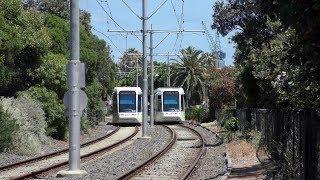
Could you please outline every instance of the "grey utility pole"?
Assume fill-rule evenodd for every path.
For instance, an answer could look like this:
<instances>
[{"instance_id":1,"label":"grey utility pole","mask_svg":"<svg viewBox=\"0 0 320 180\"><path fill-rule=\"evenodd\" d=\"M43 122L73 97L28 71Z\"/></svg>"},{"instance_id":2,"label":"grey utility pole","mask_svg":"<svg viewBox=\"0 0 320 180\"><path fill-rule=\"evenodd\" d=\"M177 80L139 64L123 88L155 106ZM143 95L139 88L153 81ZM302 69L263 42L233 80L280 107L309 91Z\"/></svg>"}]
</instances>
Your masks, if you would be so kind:
<instances>
[{"instance_id":1,"label":"grey utility pole","mask_svg":"<svg viewBox=\"0 0 320 180\"><path fill-rule=\"evenodd\" d=\"M167 77L167 86L170 87L170 59L168 55L167 57L167 74L168 72Z\"/></svg>"},{"instance_id":2,"label":"grey utility pole","mask_svg":"<svg viewBox=\"0 0 320 180\"><path fill-rule=\"evenodd\" d=\"M139 61L139 58L137 58L136 63L136 87L139 87L139 63L138 65Z\"/></svg>"},{"instance_id":3,"label":"grey utility pole","mask_svg":"<svg viewBox=\"0 0 320 180\"><path fill-rule=\"evenodd\" d=\"M79 13L79 0L70 0L70 14L71 36L71 58L67 66L67 78L69 90L66 93L64 97L64 104L67 110L68 115L69 119L69 170L59 172L58 175L63 176L79 176L87 173L80 170L80 123L82 112L85 108L87 103L87 97L85 93L80 89L85 87L85 71L84 64L80 62L80 48Z\"/></svg>"},{"instance_id":4,"label":"grey utility pole","mask_svg":"<svg viewBox=\"0 0 320 180\"><path fill-rule=\"evenodd\" d=\"M151 82L150 89L151 87L150 94L150 124L152 128L154 125L154 70L153 53L153 37L152 26L151 24L150 39L150 67L151 71L150 84Z\"/></svg>"},{"instance_id":5,"label":"grey utility pole","mask_svg":"<svg viewBox=\"0 0 320 180\"><path fill-rule=\"evenodd\" d=\"M143 61L143 109L142 114L143 112L142 123L142 137L146 137L147 135L147 130L148 122L147 124L148 112L148 73L147 75L148 68L148 64L146 56L147 56L147 51L146 42L147 30L146 32L147 26L147 18L148 18L146 14L146 6L147 0L142 0L142 41Z\"/></svg>"}]
</instances>

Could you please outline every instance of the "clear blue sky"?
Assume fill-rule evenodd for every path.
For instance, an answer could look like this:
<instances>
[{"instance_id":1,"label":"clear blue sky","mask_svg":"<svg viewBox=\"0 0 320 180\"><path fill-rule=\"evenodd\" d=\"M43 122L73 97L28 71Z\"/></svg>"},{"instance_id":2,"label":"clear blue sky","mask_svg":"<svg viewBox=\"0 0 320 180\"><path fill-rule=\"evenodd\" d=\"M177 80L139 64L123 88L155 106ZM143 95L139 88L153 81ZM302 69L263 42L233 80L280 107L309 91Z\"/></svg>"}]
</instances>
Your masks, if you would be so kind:
<instances>
[{"instance_id":1,"label":"clear blue sky","mask_svg":"<svg viewBox=\"0 0 320 180\"><path fill-rule=\"evenodd\" d=\"M101 38L105 39L110 46L116 61L127 48L135 48L141 51L141 42L134 36L130 35L126 38L122 33L122 35L115 33L108 33L107 30L121 30L107 15L95 0L80 0L80 8L90 12L92 16L92 26L98 30L105 33L113 42L115 46L111 43L109 39L94 31L93 32ZM213 9L212 8L214 1L208 0L201 0L201 2L194 0L184 0L184 21L183 26L185 30L203 30L201 23L201 21L205 21L213 37L215 32L210 28L212 20ZM180 36L175 47L176 34L171 34L155 49L155 53L179 52L180 47L180 41L182 49L188 46L193 46L203 51L210 52L209 44L205 36L201 33L185 33L183 37ZM180 17L182 10L182 0L172 0L168 0L158 12L149 19L148 24L148 29L152 23L154 29L168 29L177 30L179 29L177 19L174 12L173 5L180 20ZM136 17L125 5L121 0L99 0L109 15L111 10L112 17L116 20L118 24L127 30L141 30L141 20ZM226 65L233 65L233 55L235 50L234 45L231 41L229 36L225 37L220 37L221 45L223 51L226 52ZM149 15L165 0L147 0L147 12ZM124 0L141 16L141 0ZM158 34L154 36L154 45L158 44L166 34ZM155 59L160 61L166 59L166 57L156 57ZM138 36L141 40L141 35Z\"/></svg>"}]
</instances>

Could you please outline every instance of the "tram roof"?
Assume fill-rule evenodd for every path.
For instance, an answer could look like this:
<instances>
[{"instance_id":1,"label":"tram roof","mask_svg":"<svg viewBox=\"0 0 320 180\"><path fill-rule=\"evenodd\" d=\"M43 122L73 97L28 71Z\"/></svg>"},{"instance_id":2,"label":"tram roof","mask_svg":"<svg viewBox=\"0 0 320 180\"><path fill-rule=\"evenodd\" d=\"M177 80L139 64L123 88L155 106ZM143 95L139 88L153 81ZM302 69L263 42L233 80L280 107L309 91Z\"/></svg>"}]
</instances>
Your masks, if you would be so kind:
<instances>
[{"instance_id":1,"label":"tram roof","mask_svg":"<svg viewBox=\"0 0 320 180\"><path fill-rule=\"evenodd\" d=\"M160 93L161 94L165 91L178 91L180 95L181 94L185 94L183 88L179 87L165 87L161 88L157 88L155 91L155 93L159 94Z\"/></svg>"},{"instance_id":2,"label":"tram roof","mask_svg":"<svg viewBox=\"0 0 320 180\"><path fill-rule=\"evenodd\" d=\"M142 91L140 87L116 87L114 88L114 92L120 93L118 92L122 91L134 91L138 93L142 93Z\"/></svg>"}]
</instances>

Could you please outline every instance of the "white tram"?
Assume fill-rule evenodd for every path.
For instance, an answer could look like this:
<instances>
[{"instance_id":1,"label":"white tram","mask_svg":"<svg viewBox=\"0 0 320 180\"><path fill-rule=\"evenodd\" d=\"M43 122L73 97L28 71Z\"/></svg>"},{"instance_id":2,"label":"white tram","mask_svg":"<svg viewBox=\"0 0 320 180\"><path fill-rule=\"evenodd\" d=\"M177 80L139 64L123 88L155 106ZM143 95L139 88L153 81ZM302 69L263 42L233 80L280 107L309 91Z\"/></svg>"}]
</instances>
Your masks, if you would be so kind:
<instances>
[{"instance_id":1,"label":"white tram","mask_svg":"<svg viewBox=\"0 0 320 180\"><path fill-rule=\"evenodd\" d=\"M142 91L140 87L116 87L114 88L113 97L113 123L141 123L142 121Z\"/></svg>"},{"instance_id":2,"label":"white tram","mask_svg":"<svg viewBox=\"0 0 320 180\"><path fill-rule=\"evenodd\" d=\"M155 122L176 122L185 121L185 94L183 89L181 88L175 88L172 87L168 88L159 88L155 90Z\"/></svg>"}]
</instances>

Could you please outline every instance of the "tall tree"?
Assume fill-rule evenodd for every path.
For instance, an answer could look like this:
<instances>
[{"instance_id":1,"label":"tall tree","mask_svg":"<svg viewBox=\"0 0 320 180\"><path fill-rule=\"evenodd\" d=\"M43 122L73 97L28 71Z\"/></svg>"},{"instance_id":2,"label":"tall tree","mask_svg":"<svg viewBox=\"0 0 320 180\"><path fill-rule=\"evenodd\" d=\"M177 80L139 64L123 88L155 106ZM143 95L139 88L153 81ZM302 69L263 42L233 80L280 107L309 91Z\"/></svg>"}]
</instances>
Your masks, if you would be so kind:
<instances>
[{"instance_id":1,"label":"tall tree","mask_svg":"<svg viewBox=\"0 0 320 180\"><path fill-rule=\"evenodd\" d=\"M138 62L138 66L141 67L142 63L142 53L137 50L134 48L129 48L129 49L125 51L123 55L120 59L119 65L119 70L122 72L126 72L126 73L130 72L134 69L136 68Z\"/></svg>"},{"instance_id":2,"label":"tall tree","mask_svg":"<svg viewBox=\"0 0 320 180\"><path fill-rule=\"evenodd\" d=\"M252 73L257 82L259 93L257 98L262 107L320 107L320 76L318 72L320 71L319 52L320 43L319 39L320 29L320 2L316 0L306 1L302 3L297 3L292 0L278 0L274 1L268 0L264 1L252 0L236 1L238 0L229 0L222 2L217 2L214 7L213 22L213 28L217 28L219 32L225 35L236 30L233 40L237 45L236 47L235 62L239 71L245 71L247 67L252 67ZM245 74L245 72L239 72L238 75Z\"/></svg>"},{"instance_id":3,"label":"tall tree","mask_svg":"<svg viewBox=\"0 0 320 180\"><path fill-rule=\"evenodd\" d=\"M179 60L175 65L176 70L173 71L174 77L175 77L174 82L174 86L178 86L183 87L186 92L186 95L187 105L194 105L201 102L203 99L206 92L206 86L204 82L203 72L204 69L202 65L203 61L205 57L202 55L202 51L198 50L197 50L193 47L188 47L185 49L181 49L182 56Z\"/></svg>"}]
</instances>

